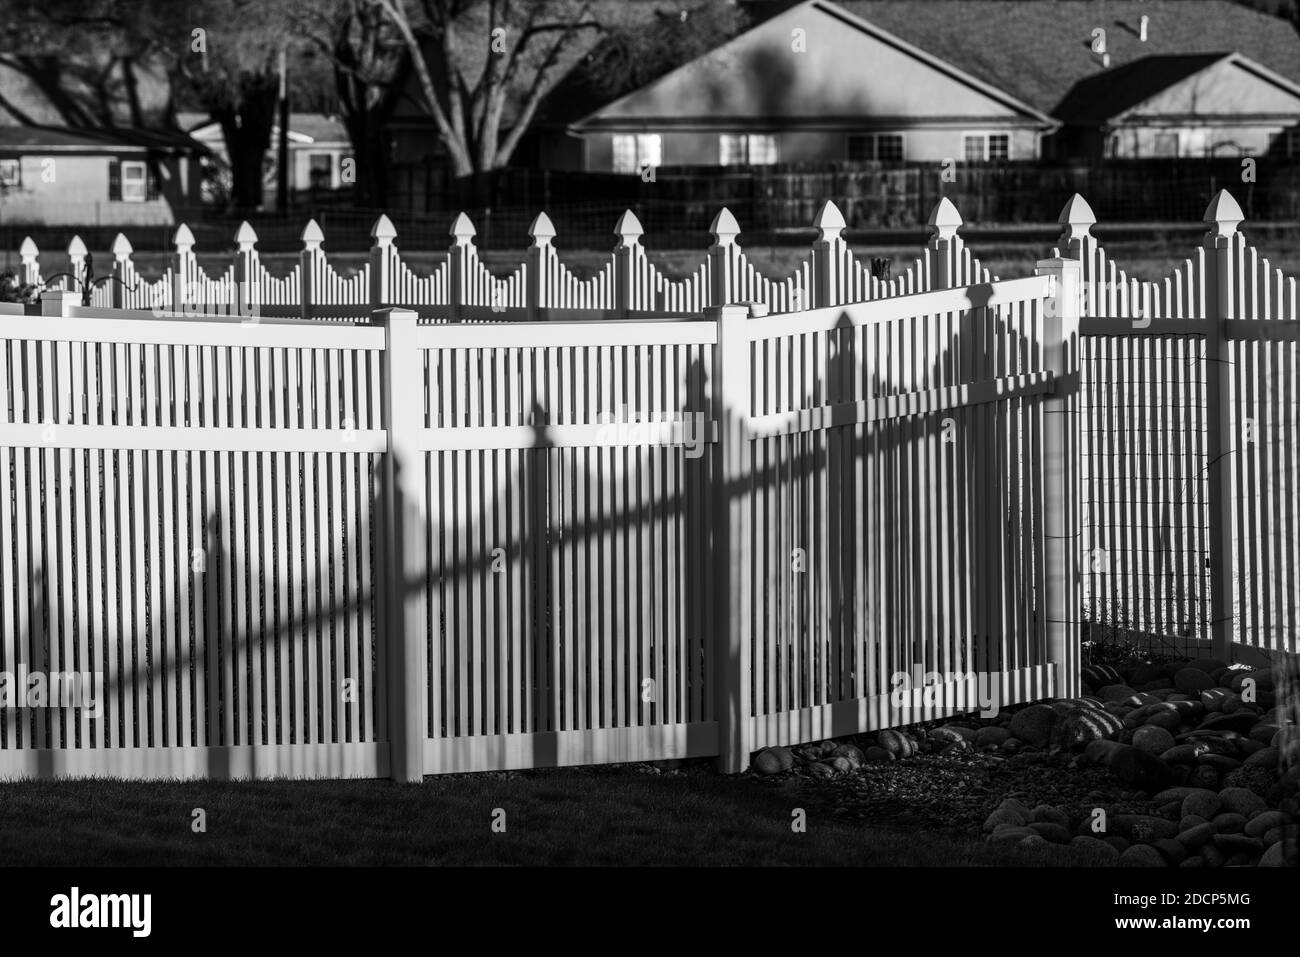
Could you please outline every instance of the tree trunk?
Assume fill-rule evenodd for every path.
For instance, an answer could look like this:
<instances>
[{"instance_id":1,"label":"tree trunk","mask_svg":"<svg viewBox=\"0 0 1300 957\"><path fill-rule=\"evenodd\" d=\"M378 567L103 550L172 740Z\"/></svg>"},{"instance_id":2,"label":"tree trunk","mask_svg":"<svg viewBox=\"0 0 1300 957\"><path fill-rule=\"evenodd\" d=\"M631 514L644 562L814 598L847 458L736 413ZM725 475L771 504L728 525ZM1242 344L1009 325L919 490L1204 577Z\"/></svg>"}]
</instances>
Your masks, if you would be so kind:
<instances>
[{"instance_id":1,"label":"tree trunk","mask_svg":"<svg viewBox=\"0 0 1300 957\"><path fill-rule=\"evenodd\" d=\"M278 79L274 74L245 76L240 82L241 94L237 108L220 108L211 110L212 115L221 124L232 174L232 205L237 212L250 212L261 206L264 197L263 182L265 156L270 147L278 91Z\"/></svg>"},{"instance_id":2,"label":"tree trunk","mask_svg":"<svg viewBox=\"0 0 1300 957\"><path fill-rule=\"evenodd\" d=\"M355 189L355 205L363 207L384 208L388 203L388 173L389 161L383 124L375 109L367 109L355 114L345 114L344 121L353 149L356 176Z\"/></svg>"}]
</instances>

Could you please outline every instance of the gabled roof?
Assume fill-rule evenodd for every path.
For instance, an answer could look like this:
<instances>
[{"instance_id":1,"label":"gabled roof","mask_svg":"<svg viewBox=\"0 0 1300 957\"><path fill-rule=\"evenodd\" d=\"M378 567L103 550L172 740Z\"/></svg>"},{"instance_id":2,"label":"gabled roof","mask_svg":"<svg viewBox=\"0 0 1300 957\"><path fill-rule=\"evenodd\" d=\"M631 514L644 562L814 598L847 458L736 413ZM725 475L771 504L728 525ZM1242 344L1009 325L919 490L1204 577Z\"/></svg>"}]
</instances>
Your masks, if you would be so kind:
<instances>
[{"instance_id":1,"label":"gabled roof","mask_svg":"<svg viewBox=\"0 0 1300 957\"><path fill-rule=\"evenodd\" d=\"M151 151L206 153L208 149L184 133L130 129L79 129L49 126L0 126L0 150L45 150L75 152L134 152Z\"/></svg>"},{"instance_id":2,"label":"gabled roof","mask_svg":"<svg viewBox=\"0 0 1300 957\"><path fill-rule=\"evenodd\" d=\"M916 90L896 71L918 66L948 83L942 93L930 93L923 106L942 114L950 112L944 94L973 97L994 110L1046 128L1060 125L1033 104L937 55L922 42L912 42L830 0L808 0L768 17L714 50L599 108L572 125L577 131L617 122L639 111L662 109L666 99L678 104L695 103L697 111L722 122L733 116L764 116L776 123L783 119L854 118L877 111L875 101L905 88ZM814 28L822 34L823 48L791 67L791 28L806 28L810 44ZM824 46L840 44L845 36L874 44L857 52L841 48L828 53ZM870 52L890 60L888 69L866 60ZM900 115L920 115L915 98Z\"/></svg>"},{"instance_id":3,"label":"gabled roof","mask_svg":"<svg viewBox=\"0 0 1300 957\"><path fill-rule=\"evenodd\" d=\"M1288 21L1224 0L955 0L931 0L919 3L905 0L839 0L837 5L1053 115L1075 86L1150 57L1221 55L1229 48L1292 81L1300 80L1300 35ZM1093 29L1105 29L1109 68L1091 50ZM1147 41L1139 40L1140 19L1147 16Z\"/></svg>"},{"instance_id":4,"label":"gabled roof","mask_svg":"<svg viewBox=\"0 0 1300 957\"><path fill-rule=\"evenodd\" d=\"M349 139L346 127L338 117L322 113L302 112L290 112L289 135L291 142L312 143L338 142L347 143ZM178 114L178 122L183 130L196 137L220 136L220 127L209 115L197 112L183 112ZM273 138L278 128L277 122L273 127Z\"/></svg>"},{"instance_id":5,"label":"gabled roof","mask_svg":"<svg viewBox=\"0 0 1300 957\"><path fill-rule=\"evenodd\" d=\"M1259 95L1251 98L1257 109L1251 112L1262 114L1272 112L1281 106L1281 112L1290 115L1300 110L1300 86L1238 53L1145 57L1082 81L1074 87L1057 108L1057 115L1063 122L1078 124L1096 124L1117 118L1146 104L1159 108L1162 99L1164 111L1180 86L1195 82L1204 90L1224 87L1225 71L1237 69L1257 83L1271 85L1272 91L1261 85ZM1202 102L1200 112L1213 115L1215 104Z\"/></svg>"}]
</instances>

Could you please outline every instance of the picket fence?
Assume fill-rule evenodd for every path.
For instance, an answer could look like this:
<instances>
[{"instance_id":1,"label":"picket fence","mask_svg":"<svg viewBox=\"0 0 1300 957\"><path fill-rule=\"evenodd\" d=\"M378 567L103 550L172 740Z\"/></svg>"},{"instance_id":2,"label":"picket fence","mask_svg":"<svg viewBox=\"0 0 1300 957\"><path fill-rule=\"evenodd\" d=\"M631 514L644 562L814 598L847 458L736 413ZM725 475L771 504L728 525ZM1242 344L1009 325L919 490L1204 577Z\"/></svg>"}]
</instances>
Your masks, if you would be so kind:
<instances>
[{"instance_id":1,"label":"picket fence","mask_svg":"<svg viewBox=\"0 0 1300 957\"><path fill-rule=\"evenodd\" d=\"M37 309L0 309L0 671L104 671L103 716L77 706L0 710L0 776L383 776L716 755L723 769L742 770L755 749L892 726L975 708L986 675L1000 705L1077 692L1082 627L1208 644L1217 654L1296 648L1295 289L1245 246L1234 201L1216 196L1204 246L1164 284L1127 280L1090 235L1093 216L1079 196L1066 206L1061 248L1028 279L995 280L961 243L957 211L945 200L930 218L934 235L913 268L881 282L851 254L829 203L807 263L784 281L768 281L748 265L724 211L706 264L671 294L627 232L590 300L530 293L563 272L543 231L514 278L465 284L466 263L481 271L465 230L433 277L410 277L380 228L368 272L335 285L311 230L299 273L300 315L167 317L198 285L164 277L172 309L82 303L78 290L49 291ZM899 694L899 676L943 675L931 694ZM258 274L251 234L239 256L226 283ZM368 289L373 300L324 304L311 290ZM507 312L491 312L500 282L515 284ZM370 308L395 298L449 300ZM1232 440L1250 422L1250 447Z\"/></svg>"},{"instance_id":2,"label":"picket fence","mask_svg":"<svg viewBox=\"0 0 1300 957\"><path fill-rule=\"evenodd\" d=\"M495 276L478 257L473 223L462 212L451 225L452 245L431 272L419 275L400 258L393 223L384 215L374 224L368 260L352 276L340 276L323 249L324 233L313 220L304 228L300 258L285 276L273 276L260 261L255 230L246 222L236 231L234 259L218 276L209 275L198 263L193 234L185 224L177 228L174 253L161 278L147 281L135 269L130 241L120 233L111 246L112 267L94 282L85 283L89 252L79 236L69 242L66 264L43 272L40 252L29 236L20 247L21 270L26 283L82 293L92 305L105 308L146 309L179 315L220 313L342 321L368 318L374 310L391 306L413 309L423 318L465 321L699 317L707 307L757 300L780 312L898 295L930 288L929 257L922 257L914 269L892 281L873 276L870 262L859 261L843 238L844 218L834 204L826 203L813 224L820 236L793 275L777 282L762 276L737 242L741 227L725 208L709 227L714 240L698 267L683 280L663 275L641 244L642 226L629 210L615 224L616 243L607 262L589 278L579 279L562 261L553 243L557 231L545 213L538 215L528 231L533 241L522 262L506 276ZM935 212L940 220L961 219L947 201Z\"/></svg>"}]
</instances>

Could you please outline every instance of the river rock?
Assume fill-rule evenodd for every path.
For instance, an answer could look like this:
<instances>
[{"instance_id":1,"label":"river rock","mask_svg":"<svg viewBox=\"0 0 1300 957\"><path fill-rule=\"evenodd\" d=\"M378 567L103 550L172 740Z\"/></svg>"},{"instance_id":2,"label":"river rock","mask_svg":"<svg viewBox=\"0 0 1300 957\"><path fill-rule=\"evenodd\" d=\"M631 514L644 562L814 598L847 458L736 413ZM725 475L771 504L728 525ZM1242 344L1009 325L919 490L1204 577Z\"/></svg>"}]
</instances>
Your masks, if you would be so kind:
<instances>
[{"instance_id":1,"label":"river rock","mask_svg":"<svg viewBox=\"0 0 1300 957\"><path fill-rule=\"evenodd\" d=\"M1206 671L1192 667L1186 667L1177 672L1173 679L1175 688L1179 691L1188 694L1209 690L1215 686L1214 681Z\"/></svg>"},{"instance_id":2,"label":"river rock","mask_svg":"<svg viewBox=\"0 0 1300 957\"><path fill-rule=\"evenodd\" d=\"M1058 719L1057 713L1048 705L1036 704L1020 710L1013 716L1009 728L1011 735L1030 745L1037 747L1044 747L1049 743L1053 729Z\"/></svg>"},{"instance_id":3,"label":"river rock","mask_svg":"<svg viewBox=\"0 0 1300 957\"><path fill-rule=\"evenodd\" d=\"M1132 745L1137 748L1150 754L1157 756L1174 747L1174 738L1166 728L1145 724L1134 731Z\"/></svg>"},{"instance_id":4,"label":"river rock","mask_svg":"<svg viewBox=\"0 0 1300 957\"><path fill-rule=\"evenodd\" d=\"M790 770L794 765L794 753L788 748L780 747L762 749L754 758L753 763L755 770L764 775L771 775Z\"/></svg>"},{"instance_id":5,"label":"river rock","mask_svg":"<svg viewBox=\"0 0 1300 957\"><path fill-rule=\"evenodd\" d=\"M978 748L999 747L1011 734L1007 728L995 726L985 726L976 732L974 743Z\"/></svg>"},{"instance_id":6,"label":"river rock","mask_svg":"<svg viewBox=\"0 0 1300 957\"><path fill-rule=\"evenodd\" d=\"M1170 768L1153 755L1129 745L1123 745L1110 755L1109 768L1114 774L1131 787L1148 793L1157 792L1171 785L1173 778Z\"/></svg>"},{"instance_id":7,"label":"river rock","mask_svg":"<svg viewBox=\"0 0 1300 957\"><path fill-rule=\"evenodd\" d=\"M1103 702L1119 702L1131 697L1136 693L1135 689L1125 684L1111 684L1099 689L1096 696Z\"/></svg>"},{"instance_id":8,"label":"river rock","mask_svg":"<svg viewBox=\"0 0 1300 957\"><path fill-rule=\"evenodd\" d=\"M1215 826L1208 822L1180 831L1175 838L1186 847L1190 849L1199 847L1211 840L1216 832Z\"/></svg>"},{"instance_id":9,"label":"river rock","mask_svg":"<svg viewBox=\"0 0 1300 957\"><path fill-rule=\"evenodd\" d=\"M1270 830L1277 827L1284 827L1290 823L1290 816L1280 810L1266 810L1255 815L1249 819L1244 828L1244 833L1250 836L1257 836L1262 837Z\"/></svg>"},{"instance_id":10,"label":"river rock","mask_svg":"<svg viewBox=\"0 0 1300 957\"><path fill-rule=\"evenodd\" d=\"M1165 859L1157 849L1149 845L1143 844L1134 844L1121 853L1118 860L1118 866L1125 867L1166 867Z\"/></svg>"},{"instance_id":11,"label":"river rock","mask_svg":"<svg viewBox=\"0 0 1300 957\"><path fill-rule=\"evenodd\" d=\"M1214 791L1207 789L1196 789L1185 797L1180 808L1181 816L1197 815L1207 820L1211 819L1220 812L1222 804L1220 796Z\"/></svg>"},{"instance_id":12,"label":"river rock","mask_svg":"<svg viewBox=\"0 0 1300 957\"><path fill-rule=\"evenodd\" d=\"M1263 798L1248 789L1240 787L1226 787L1219 794L1224 811L1241 814L1248 820L1267 809L1267 805Z\"/></svg>"}]
</instances>

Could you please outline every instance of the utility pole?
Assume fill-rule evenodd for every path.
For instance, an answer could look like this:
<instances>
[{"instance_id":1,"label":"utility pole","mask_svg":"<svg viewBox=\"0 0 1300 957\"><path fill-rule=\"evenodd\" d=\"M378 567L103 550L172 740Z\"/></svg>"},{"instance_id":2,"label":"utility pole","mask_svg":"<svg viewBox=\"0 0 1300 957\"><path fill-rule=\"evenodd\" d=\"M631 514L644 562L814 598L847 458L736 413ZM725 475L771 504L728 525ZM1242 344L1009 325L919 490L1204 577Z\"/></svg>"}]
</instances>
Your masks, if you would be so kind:
<instances>
[{"instance_id":1,"label":"utility pole","mask_svg":"<svg viewBox=\"0 0 1300 957\"><path fill-rule=\"evenodd\" d=\"M288 145L288 133L290 112L289 93L287 79L287 46L282 46L279 55L279 121L276 202L276 212L282 215L287 214L289 206L289 167L290 161Z\"/></svg>"}]
</instances>

